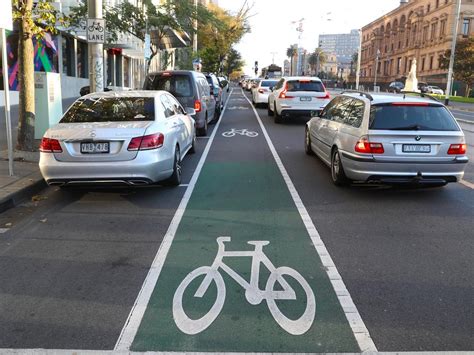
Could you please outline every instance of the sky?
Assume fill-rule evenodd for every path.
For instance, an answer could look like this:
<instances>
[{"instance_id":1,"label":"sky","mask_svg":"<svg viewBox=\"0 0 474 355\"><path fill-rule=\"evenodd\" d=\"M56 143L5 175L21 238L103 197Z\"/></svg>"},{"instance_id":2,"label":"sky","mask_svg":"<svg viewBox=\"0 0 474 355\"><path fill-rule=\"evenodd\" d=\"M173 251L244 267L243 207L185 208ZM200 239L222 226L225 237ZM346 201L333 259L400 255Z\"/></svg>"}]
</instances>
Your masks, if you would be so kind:
<instances>
[{"instance_id":1,"label":"sky","mask_svg":"<svg viewBox=\"0 0 474 355\"><path fill-rule=\"evenodd\" d=\"M250 22L251 28L251 33L247 34L236 47L246 62L245 73L251 75L255 60L259 62L259 69L272 64L273 54L276 64L283 67L283 62L286 58L286 49L292 44L298 43L297 23L293 24L303 18L303 31L300 42L301 46L308 50L314 50L317 46L319 34L349 33L351 29L358 29L399 6L400 0L248 0L252 6ZM245 0L219 0L219 6L232 12L238 11Z\"/></svg>"}]
</instances>

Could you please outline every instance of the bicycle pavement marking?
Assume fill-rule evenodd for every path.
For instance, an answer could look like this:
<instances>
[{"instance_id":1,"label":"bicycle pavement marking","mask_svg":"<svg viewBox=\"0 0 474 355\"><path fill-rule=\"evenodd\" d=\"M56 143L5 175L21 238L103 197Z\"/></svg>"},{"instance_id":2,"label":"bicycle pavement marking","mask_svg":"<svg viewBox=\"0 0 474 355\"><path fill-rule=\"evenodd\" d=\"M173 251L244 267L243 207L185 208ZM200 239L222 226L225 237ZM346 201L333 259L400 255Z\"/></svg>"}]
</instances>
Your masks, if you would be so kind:
<instances>
[{"instance_id":1,"label":"bicycle pavement marking","mask_svg":"<svg viewBox=\"0 0 474 355\"><path fill-rule=\"evenodd\" d=\"M246 138L231 145L221 142L213 150L211 162L206 163L189 205L182 206L180 218L185 218L179 227L175 225L166 236L158 253L153 277L148 277L128 320L116 345L116 350L162 351L236 351L295 352L336 351L346 352L376 349L334 265L308 215L302 213L304 208L261 122L250 115L243 116L235 111L230 117L234 122L249 123L262 129L265 137L248 146ZM260 286L252 284L252 274L245 271L251 260L238 263L233 274L232 263L226 269L219 260L216 238L231 234L233 243L227 240L230 252L237 256L252 256L252 247L247 243L260 244L260 258L270 273L266 288L259 290ZM296 283L291 284L300 295L307 294L304 301L283 303L291 317L286 317L275 302L275 293L289 291L283 275L291 276ZM186 316L181 303L188 284L200 275L206 277L194 295L188 292L185 308L193 317ZM188 328L179 330L180 317L192 325ZM304 324L297 320L289 319L296 314L304 319ZM218 125L211 136L211 144L218 133ZM314 319L314 307L318 307L317 323ZM308 244L316 245L317 257L313 250ZM239 327L239 336L235 336L234 327ZM274 290L275 282L284 290ZM189 185L195 188L197 178ZM206 159L210 146L201 159ZM306 308L301 317L301 308L304 304ZM225 300L226 287L229 298ZM205 294L208 298L197 300ZM314 300L314 291L319 302ZM293 299L287 295L282 299ZM303 276L296 271L303 270Z\"/></svg>"}]
</instances>

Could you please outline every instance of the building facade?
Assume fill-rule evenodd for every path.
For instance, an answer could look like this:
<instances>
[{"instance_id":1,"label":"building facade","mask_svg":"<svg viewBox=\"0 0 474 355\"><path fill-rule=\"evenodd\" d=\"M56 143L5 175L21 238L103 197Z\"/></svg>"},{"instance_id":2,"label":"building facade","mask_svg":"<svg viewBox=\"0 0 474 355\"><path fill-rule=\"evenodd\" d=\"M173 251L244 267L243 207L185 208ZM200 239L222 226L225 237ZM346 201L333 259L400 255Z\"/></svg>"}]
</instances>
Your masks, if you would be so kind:
<instances>
[{"instance_id":1,"label":"building facade","mask_svg":"<svg viewBox=\"0 0 474 355\"><path fill-rule=\"evenodd\" d=\"M453 38L453 30L456 8L456 0L402 0L399 7L362 28L361 83L368 87L373 85L376 75L378 85L383 90L393 81L405 81L414 60L417 60L417 76L420 81L446 88L447 78L447 70L441 68L439 59L451 46ZM459 35L458 40L473 36L474 6L474 0L462 0L461 18L458 30Z\"/></svg>"},{"instance_id":2,"label":"building facade","mask_svg":"<svg viewBox=\"0 0 474 355\"><path fill-rule=\"evenodd\" d=\"M348 34L324 34L319 36L319 47L326 53L335 54L338 63L350 63L352 59L353 54L358 52L359 45L360 41L359 30L353 30Z\"/></svg>"}]
</instances>

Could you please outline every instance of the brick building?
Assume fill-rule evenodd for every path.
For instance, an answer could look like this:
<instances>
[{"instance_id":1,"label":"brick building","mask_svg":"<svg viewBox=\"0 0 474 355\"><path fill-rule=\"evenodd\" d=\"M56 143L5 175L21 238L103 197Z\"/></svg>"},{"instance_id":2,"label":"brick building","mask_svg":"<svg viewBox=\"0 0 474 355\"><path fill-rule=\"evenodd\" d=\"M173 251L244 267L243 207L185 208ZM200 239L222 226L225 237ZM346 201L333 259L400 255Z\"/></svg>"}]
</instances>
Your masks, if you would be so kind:
<instances>
[{"instance_id":1,"label":"brick building","mask_svg":"<svg viewBox=\"0 0 474 355\"><path fill-rule=\"evenodd\" d=\"M402 0L399 7L362 28L361 83L367 87L373 85L377 63L377 84L381 86L382 90L392 81L404 81L410 70L413 60L417 59L417 76L420 81L446 88L447 76L447 70L440 68L439 57L447 50L451 48L453 27L456 9L456 0ZM459 35L458 40L474 35L474 0L462 0L461 17L458 31ZM460 89L458 82L454 87ZM377 61L377 52L380 56Z\"/></svg>"}]
</instances>

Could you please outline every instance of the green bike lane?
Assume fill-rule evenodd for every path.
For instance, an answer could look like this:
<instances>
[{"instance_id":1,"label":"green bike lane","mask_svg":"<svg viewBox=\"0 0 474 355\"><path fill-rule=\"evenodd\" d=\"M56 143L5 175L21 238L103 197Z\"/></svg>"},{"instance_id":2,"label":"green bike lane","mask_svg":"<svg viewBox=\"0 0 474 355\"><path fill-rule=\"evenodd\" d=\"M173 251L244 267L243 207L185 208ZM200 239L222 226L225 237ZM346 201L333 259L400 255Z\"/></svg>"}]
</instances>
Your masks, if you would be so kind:
<instances>
[{"instance_id":1,"label":"green bike lane","mask_svg":"<svg viewBox=\"0 0 474 355\"><path fill-rule=\"evenodd\" d=\"M132 335L131 351L252 352L357 352L361 349L325 267L313 244L305 224L279 168L251 107L239 90L232 94L196 184L166 254L160 256L164 260L151 296L145 303L146 308L134 332L132 322L126 324L124 331ZM227 237L224 244L225 252L235 252L232 256L222 256L222 263L211 268L218 254L218 237ZM252 268L252 252L256 247L254 241L264 242L259 257L266 262L260 265L260 269ZM254 279L258 273L258 285L250 285L252 270Z\"/></svg>"}]
</instances>

